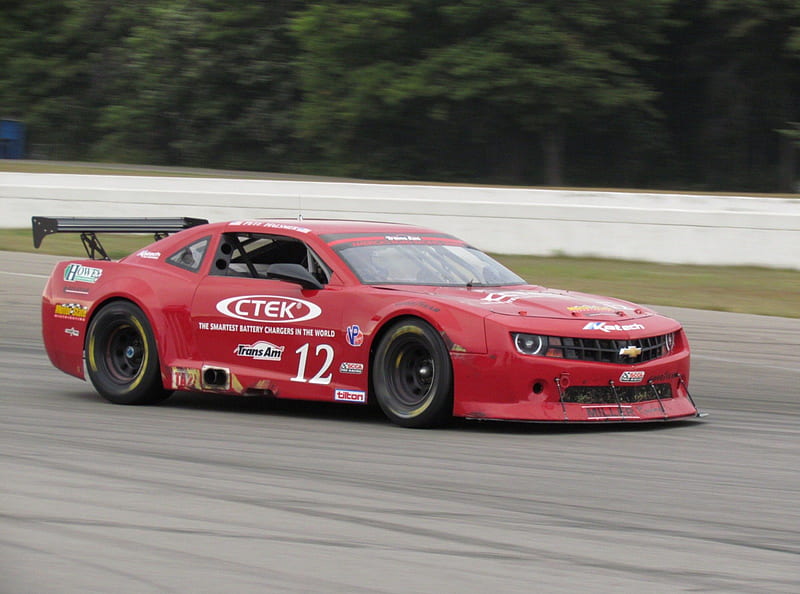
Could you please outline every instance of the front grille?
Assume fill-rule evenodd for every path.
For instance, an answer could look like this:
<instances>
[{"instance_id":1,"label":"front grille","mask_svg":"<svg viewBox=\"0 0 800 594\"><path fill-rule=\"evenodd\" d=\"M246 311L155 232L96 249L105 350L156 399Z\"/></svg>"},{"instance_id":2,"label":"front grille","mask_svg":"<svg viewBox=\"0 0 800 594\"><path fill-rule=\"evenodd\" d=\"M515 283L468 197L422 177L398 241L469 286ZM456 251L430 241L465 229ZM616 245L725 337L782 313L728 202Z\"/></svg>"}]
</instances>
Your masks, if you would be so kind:
<instances>
[{"instance_id":1,"label":"front grille","mask_svg":"<svg viewBox=\"0 0 800 594\"><path fill-rule=\"evenodd\" d=\"M665 383L651 385L633 386L617 386L613 388L609 386L573 386L566 389L562 398L562 402L588 404L604 404L633 403L651 400L672 398L672 390L670 384Z\"/></svg>"},{"instance_id":2,"label":"front grille","mask_svg":"<svg viewBox=\"0 0 800 594\"><path fill-rule=\"evenodd\" d=\"M609 340L589 338L573 338L561 337L558 341L560 345L551 340L550 351L556 351L556 355L567 359L624 364L645 362L662 356L667 353L667 337L673 335L662 335L656 337L616 340ZM621 354L630 347L641 349L641 353L633 357L627 354Z\"/></svg>"}]
</instances>

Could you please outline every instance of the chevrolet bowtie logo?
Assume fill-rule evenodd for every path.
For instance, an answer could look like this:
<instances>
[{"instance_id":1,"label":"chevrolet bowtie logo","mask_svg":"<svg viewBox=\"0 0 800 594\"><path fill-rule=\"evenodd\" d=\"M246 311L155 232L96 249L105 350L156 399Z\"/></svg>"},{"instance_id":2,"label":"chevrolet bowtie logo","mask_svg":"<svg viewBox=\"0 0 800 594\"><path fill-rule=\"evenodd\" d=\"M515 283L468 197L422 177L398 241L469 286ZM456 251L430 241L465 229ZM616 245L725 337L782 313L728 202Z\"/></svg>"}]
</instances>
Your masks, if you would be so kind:
<instances>
[{"instance_id":1,"label":"chevrolet bowtie logo","mask_svg":"<svg viewBox=\"0 0 800 594\"><path fill-rule=\"evenodd\" d=\"M619 354L621 356L625 356L631 358L636 358L642 353L642 349L639 347L631 345L631 346L624 347L620 349Z\"/></svg>"}]
</instances>

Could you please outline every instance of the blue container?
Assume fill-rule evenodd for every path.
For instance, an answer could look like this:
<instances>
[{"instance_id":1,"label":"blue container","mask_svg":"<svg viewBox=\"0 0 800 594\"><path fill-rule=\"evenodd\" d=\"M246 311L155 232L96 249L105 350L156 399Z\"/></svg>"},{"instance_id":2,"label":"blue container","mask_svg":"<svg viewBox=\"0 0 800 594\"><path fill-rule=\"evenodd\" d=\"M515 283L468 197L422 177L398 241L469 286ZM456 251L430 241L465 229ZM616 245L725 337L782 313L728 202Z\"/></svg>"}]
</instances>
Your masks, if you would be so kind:
<instances>
[{"instance_id":1,"label":"blue container","mask_svg":"<svg viewBox=\"0 0 800 594\"><path fill-rule=\"evenodd\" d=\"M0 158L13 159L21 159L25 157L25 127L23 123L18 121L3 119L0 122Z\"/></svg>"}]
</instances>

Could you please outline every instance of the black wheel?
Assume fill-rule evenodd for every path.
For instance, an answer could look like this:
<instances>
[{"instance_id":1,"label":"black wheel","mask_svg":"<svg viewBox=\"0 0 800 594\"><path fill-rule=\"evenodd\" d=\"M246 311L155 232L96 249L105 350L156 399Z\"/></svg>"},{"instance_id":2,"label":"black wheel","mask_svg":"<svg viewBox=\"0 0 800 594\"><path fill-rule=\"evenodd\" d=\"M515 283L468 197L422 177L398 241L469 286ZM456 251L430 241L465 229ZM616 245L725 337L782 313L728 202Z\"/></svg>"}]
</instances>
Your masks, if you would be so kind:
<instances>
[{"instance_id":1,"label":"black wheel","mask_svg":"<svg viewBox=\"0 0 800 594\"><path fill-rule=\"evenodd\" d=\"M391 421L406 427L428 427L442 423L452 415L452 368L448 351L440 335L429 324L417 319L406 319L393 324L380 340L375 351L371 373L374 394L380 407Z\"/></svg>"},{"instance_id":2,"label":"black wheel","mask_svg":"<svg viewBox=\"0 0 800 594\"><path fill-rule=\"evenodd\" d=\"M163 389L155 340L147 318L138 307L128 301L117 301L105 306L93 317L88 329L85 349L87 370L92 383L100 395L114 404L151 404L161 401L172 393Z\"/></svg>"}]
</instances>

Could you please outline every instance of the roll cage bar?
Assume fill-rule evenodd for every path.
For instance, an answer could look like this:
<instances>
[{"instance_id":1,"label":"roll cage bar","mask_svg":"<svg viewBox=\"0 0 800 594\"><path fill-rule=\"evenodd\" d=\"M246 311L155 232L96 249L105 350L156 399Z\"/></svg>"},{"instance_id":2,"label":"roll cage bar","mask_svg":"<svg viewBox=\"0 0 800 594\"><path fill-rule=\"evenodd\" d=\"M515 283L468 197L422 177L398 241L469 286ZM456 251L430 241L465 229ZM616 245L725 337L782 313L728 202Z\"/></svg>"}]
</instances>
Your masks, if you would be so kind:
<instances>
[{"instance_id":1,"label":"roll cage bar","mask_svg":"<svg viewBox=\"0 0 800 594\"><path fill-rule=\"evenodd\" d=\"M95 233L153 233L156 241L165 237L169 234L200 225L208 224L208 220L188 217L168 218L114 218L92 217L66 217L62 218L33 216L32 221L33 242L35 248L39 248L45 236L56 233L80 233L81 240L89 258L94 259L111 260L97 237Z\"/></svg>"}]
</instances>

